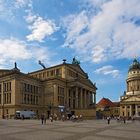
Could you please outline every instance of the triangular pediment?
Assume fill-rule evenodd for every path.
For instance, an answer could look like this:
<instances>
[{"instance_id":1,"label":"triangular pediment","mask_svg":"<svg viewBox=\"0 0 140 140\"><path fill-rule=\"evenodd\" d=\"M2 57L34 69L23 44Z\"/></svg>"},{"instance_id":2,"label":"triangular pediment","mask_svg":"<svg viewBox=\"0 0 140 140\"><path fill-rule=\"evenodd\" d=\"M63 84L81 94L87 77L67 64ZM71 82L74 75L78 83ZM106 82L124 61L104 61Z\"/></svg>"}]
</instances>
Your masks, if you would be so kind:
<instances>
[{"instance_id":1,"label":"triangular pediment","mask_svg":"<svg viewBox=\"0 0 140 140\"><path fill-rule=\"evenodd\" d=\"M85 71L79 66L81 65L73 64L68 64L69 67L73 69L79 73L80 73L86 77L88 76L87 73L83 72Z\"/></svg>"}]
</instances>

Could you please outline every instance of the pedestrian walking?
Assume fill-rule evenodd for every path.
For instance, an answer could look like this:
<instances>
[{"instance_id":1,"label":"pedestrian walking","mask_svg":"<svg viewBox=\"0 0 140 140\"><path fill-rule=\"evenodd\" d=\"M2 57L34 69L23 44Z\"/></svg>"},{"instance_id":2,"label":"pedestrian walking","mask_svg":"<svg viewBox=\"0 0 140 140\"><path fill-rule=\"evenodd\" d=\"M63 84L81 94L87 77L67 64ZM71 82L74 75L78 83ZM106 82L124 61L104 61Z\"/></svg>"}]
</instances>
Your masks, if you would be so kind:
<instances>
[{"instance_id":1,"label":"pedestrian walking","mask_svg":"<svg viewBox=\"0 0 140 140\"><path fill-rule=\"evenodd\" d=\"M83 119L83 117L80 113L79 120L82 121Z\"/></svg>"},{"instance_id":2,"label":"pedestrian walking","mask_svg":"<svg viewBox=\"0 0 140 140\"><path fill-rule=\"evenodd\" d=\"M44 122L44 114L42 114L41 117L41 123L43 126Z\"/></svg>"},{"instance_id":3,"label":"pedestrian walking","mask_svg":"<svg viewBox=\"0 0 140 140\"><path fill-rule=\"evenodd\" d=\"M22 114L21 119L24 120L24 115L23 116Z\"/></svg>"},{"instance_id":4,"label":"pedestrian walking","mask_svg":"<svg viewBox=\"0 0 140 140\"><path fill-rule=\"evenodd\" d=\"M44 124L46 124L46 118L47 120L46 114L44 114Z\"/></svg>"},{"instance_id":5,"label":"pedestrian walking","mask_svg":"<svg viewBox=\"0 0 140 140\"><path fill-rule=\"evenodd\" d=\"M110 124L110 117L107 117L107 123Z\"/></svg>"},{"instance_id":6,"label":"pedestrian walking","mask_svg":"<svg viewBox=\"0 0 140 140\"><path fill-rule=\"evenodd\" d=\"M126 123L126 119L127 118L123 117L123 122Z\"/></svg>"},{"instance_id":7,"label":"pedestrian walking","mask_svg":"<svg viewBox=\"0 0 140 140\"><path fill-rule=\"evenodd\" d=\"M51 122L53 122L53 114L51 114L50 117Z\"/></svg>"},{"instance_id":8,"label":"pedestrian walking","mask_svg":"<svg viewBox=\"0 0 140 140\"><path fill-rule=\"evenodd\" d=\"M55 112L54 117L55 122L57 119L57 114Z\"/></svg>"}]
</instances>

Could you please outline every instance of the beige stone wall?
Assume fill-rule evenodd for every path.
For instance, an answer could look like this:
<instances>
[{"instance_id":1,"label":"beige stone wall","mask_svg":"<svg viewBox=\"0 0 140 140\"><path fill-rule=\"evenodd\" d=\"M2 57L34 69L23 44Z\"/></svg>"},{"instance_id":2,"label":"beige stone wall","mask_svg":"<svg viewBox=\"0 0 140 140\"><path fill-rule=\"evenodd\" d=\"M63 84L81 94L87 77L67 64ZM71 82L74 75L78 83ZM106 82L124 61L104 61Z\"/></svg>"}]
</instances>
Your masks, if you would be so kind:
<instances>
[{"instance_id":1,"label":"beige stone wall","mask_svg":"<svg viewBox=\"0 0 140 140\"><path fill-rule=\"evenodd\" d=\"M83 109L79 110L73 110L75 111L75 115L79 115L77 116L81 115L84 117L82 118L91 119L95 119L96 117L96 110L94 109Z\"/></svg>"},{"instance_id":2,"label":"beige stone wall","mask_svg":"<svg viewBox=\"0 0 140 140\"><path fill-rule=\"evenodd\" d=\"M88 118L92 118L96 116L96 112L95 109L89 109L89 107L91 95L96 93L96 88L91 84L86 82L89 80L86 77L84 73L78 73L79 77L78 81L70 81L75 79L78 72L74 69L73 69L66 65L60 65L58 66L34 72L28 75L33 76L31 77L30 77L21 73L16 72L8 76L6 76L2 78L0 78L0 82L11 81L11 103L12 104L4 105L4 109L1 108L1 113L3 109L4 110L4 114L5 116L8 108L8 115L13 116L17 110L31 110L38 113L40 116L43 112L44 113L48 114L48 111L51 111L51 113L60 113L58 109L59 103L63 102L66 107L70 108L70 111L75 109L75 114L78 115L82 114L84 117ZM38 99L38 103L39 104L35 105L28 103L25 104L23 100L24 100L23 94L27 94L26 95L30 94L31 95L33 93L27 93L27 91L24 91L23 88L25 83L39 87ZM60 90L64 89L64 103L63 100L63 96L58 102L58 95L59 97L61 96L57 94L61 94L58 90L58 86ZM71 101L71 105L68 107L70 98L72 99ZM73 90L70 93L73 96L69 96L69 90ZM69 72L70 69L73 72L72 75ZM58 70L59 68L60 72L57 76ZM80 88L81 88L80 92L78 92L79 87ZM81 70L78 66L79 70ZM84 80L81 79L84 78ZM75 103L75 105L72 104ZM51 110L50 108L51 105ZM1 115L2 117L2 112Z\"/></svg>"}]
</instances>

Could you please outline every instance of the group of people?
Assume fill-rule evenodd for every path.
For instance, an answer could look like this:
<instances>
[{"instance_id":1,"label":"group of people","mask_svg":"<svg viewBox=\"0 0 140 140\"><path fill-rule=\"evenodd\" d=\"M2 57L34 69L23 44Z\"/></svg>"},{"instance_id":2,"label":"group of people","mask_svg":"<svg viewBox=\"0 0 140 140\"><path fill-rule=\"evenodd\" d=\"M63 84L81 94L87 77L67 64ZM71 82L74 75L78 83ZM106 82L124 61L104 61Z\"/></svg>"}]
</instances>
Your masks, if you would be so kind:
<instances>
[{"instance_id":1,"label":"group of people","mask_svg":"<svg viewBox=\"0 0 140 140\"><path fill-rule=\"evenodd\" d=\"M54 119L56 121L58 119L57 114L53 113L55 114L51 114L49 115L49 119L52 123ZM45 113L41 115L41 124L46 124L46 120L47 118Z\"/></svg>"},{"instance_id":2,"label":"group of people","mask_svg":"<svg viewBox=\"0 0 140 140\"><path fill-rule=\"evenodd\" d=\"M70 119L73 121L79 121L77 120L82 121L83 119L83 117L80 113L79 117L78 115L72 115Z\"/></svg>"},{"instance_id":3,"label":"group of people","mask_svg":"<svg viewBox=\"0 0 140 140\"><path fill-rule=\"evenodd\" d=\"M55 119L55 121L59 119L62 120L63 121L68 120L75 121L79 121L77 120L82 121L83 120L83 116L81 115L77 116L79 115L71 115L71 117L69 117L64 114L62 114L60 118L58 118L57 114L53 113L55 114L51 114L49 115L49 119L52 123ZM47 120L46 114L42 114L41 117L41 122L42 126L44 124L46 124L46 118Z\"/></svg>"},{"instance_id":4,"label":"group of people","mask_svg":"<svg viewBox=\"0 0 140 140\"><path fill-rule=\"evenodd\" d=\"M124 117L117 116L119 117L114 118L118 121L116 122L123 121L125 124L126 122L126 117L122 116ZM109 125L112 118L109 116L105 119L107 119L107 122Z\"/></svg>"}]
</instances>

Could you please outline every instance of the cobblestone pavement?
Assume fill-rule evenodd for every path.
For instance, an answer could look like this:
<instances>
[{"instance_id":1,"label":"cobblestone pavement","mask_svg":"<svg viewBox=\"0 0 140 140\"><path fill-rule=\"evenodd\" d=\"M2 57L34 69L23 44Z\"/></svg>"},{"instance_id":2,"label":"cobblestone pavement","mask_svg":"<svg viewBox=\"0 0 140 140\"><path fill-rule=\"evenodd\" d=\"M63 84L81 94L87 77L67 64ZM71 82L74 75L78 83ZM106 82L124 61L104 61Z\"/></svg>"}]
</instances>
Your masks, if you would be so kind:
<instances>
[{"instance_id":1,"label":"cobblestone pavement","mask_svg":"<svg viewBox=\"0 0 140 140\"><path fill-rule=\"evenodd\" d=\"M114 120L111 120L111 123L108 125L106 120L86 120L79 122L73 122L69 121L61 122L63 121L58 121L50 122L48 119L46 125L41 125L41 121L37 120L0 120L0 140L140 140L140 124L139 120L134 122L128 121L124 124L123 122L119 122L119 123Z\"/></svg>"}]
</instances>

